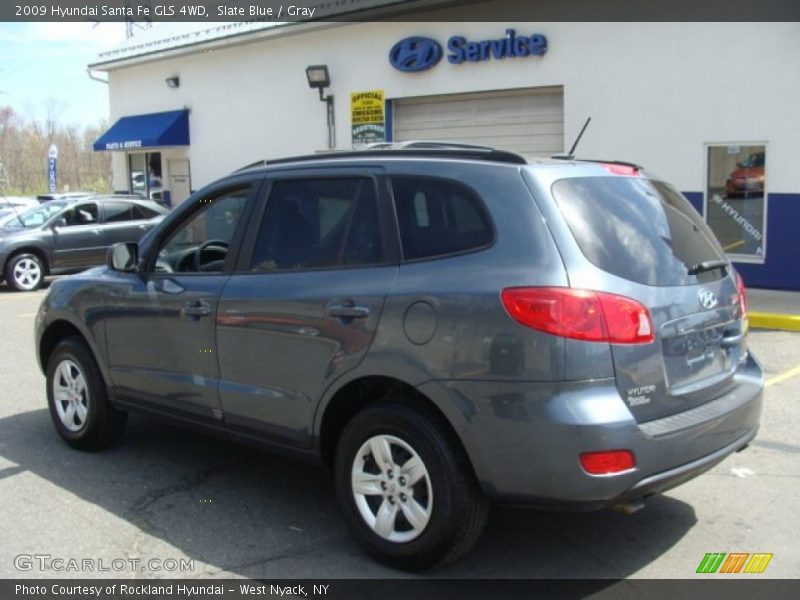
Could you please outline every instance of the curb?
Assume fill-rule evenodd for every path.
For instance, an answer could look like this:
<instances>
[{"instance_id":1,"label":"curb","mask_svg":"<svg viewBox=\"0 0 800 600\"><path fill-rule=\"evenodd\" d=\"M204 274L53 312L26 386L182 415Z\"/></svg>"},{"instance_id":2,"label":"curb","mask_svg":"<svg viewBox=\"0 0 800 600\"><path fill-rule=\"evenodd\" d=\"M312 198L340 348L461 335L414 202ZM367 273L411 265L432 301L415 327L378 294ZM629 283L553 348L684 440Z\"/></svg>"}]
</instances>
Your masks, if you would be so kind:
<instances>
[{"instance_id":1,"label":"curb","mask_svg":"<svg viewBox=\"0 0 800 600\"><path fill-rule=\"evenodd\" d=\"M794 331L800 332L800 315L783 314L760 312L748 312L748 318L750 327L755 328Z\"/></svg>"}]
</instances>

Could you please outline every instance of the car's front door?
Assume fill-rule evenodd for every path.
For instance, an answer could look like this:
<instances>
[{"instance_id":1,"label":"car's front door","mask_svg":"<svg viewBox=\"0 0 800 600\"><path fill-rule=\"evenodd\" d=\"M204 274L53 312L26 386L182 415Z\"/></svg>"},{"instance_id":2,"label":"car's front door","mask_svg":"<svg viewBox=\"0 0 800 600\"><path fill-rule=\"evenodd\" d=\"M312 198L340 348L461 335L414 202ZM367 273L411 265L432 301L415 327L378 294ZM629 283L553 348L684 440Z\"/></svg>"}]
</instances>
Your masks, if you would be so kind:
<instances>
[{"instance_id":1,"label":"car's front door","mask_svg":"<svg viewBox=\"0 0 800 600\"><path fill-rule=\"evenodd\" d=\"M77 269L104 264L108 243L101 226L99 210L97 202L89 201L76 204L63 211L52 226L53 236L53 259L51 268L55 270Z\"/></svg>"},{"instance_id":2,"label":"car's front door","mask_svg":"<svg viewBox=\"0 0 800 600\"><path fill-rule=\"evenodd\" d=\"M117 397L124 401L147 405L165 411L191 415L195 418L215 421L221 418L217 388L219 372L215 347L215 323L220 295L230 276L230 268L260 180L239 179L236 184L222 188L196 199L157 235L141 260L140 272L136 274L121 274L109 301L106 322L109 363Z\"/></svg>"},{"instance_id":3,"label":"car's front door","mask_svg":"<svg viewBox=\"0 0 800 600\"><path fill-rule=\"evenodd\" d=\"M333 380L357 366L370 346L382 312L385 296L398 273L397 254L380 173L351 172L327 169L321 172L299 173L273 176L263 216L255 218L250 238L243 248L236 274L232 276L222 295L218 311L217 346L220 365L220 396L228 427L300 447L309 447L314 411L322 394Z\"/></svg>"}]
</instances>

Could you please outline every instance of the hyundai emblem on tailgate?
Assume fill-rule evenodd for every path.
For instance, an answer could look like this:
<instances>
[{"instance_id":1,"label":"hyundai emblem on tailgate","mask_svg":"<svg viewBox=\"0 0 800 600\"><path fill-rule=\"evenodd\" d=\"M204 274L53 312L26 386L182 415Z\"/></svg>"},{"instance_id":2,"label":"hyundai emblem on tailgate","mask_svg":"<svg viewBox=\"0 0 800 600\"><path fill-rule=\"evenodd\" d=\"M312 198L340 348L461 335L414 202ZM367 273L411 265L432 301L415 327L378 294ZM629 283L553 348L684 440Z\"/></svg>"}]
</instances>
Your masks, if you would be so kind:
<instances>
[{"instance_id":1,"label":"hyundai emblem on tailgate","mask_svg":"<svg viewBox=\"0 0 800 600\"><path fill-rule=\"evenodd\" d=\"M712 291L705 289L701 289L698 293L698 298L700 303L703 307L707 309L711 309L718 305L718 301L716 295Z\"/></svg>"}]
</instances>

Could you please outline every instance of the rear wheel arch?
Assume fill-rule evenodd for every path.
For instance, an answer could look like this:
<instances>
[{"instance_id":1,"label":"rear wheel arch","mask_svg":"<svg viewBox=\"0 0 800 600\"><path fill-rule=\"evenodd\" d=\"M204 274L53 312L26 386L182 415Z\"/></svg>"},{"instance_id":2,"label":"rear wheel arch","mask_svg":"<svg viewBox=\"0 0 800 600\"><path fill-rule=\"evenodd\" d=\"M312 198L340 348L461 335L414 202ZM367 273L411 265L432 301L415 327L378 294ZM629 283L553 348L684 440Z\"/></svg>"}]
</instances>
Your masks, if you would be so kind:
<instances>
[{"instance_id":1,"label":"rear wheel arch","mask_svg":"<svg viewBox=\"0 0 800 600\"><path fill-rule=\"evenodd\" d=\"M335 461L335 453L339 438L347 423L360 412L373 404L389 400L414 408L426 416L443 424L458 444L460 450L469 462L469 455L456 428L448 417L430 397L422 393L414 386L396 378L385 376L365 376L350 381L339 388L324 406L318 432L318 448L321 460L327 467L332 467Z\"/></svg>"},{"instance_id":2,"label":"rear wheel arch","mask_svg":"<svg viewBox=\"0 0 800 600\"><path fill-rule=\"evenodd\" d=\"M395 389L386 396L365 405L348 420L338 436L333 473L339 501L343 508L348 526L367 551L375 558L395 568L414 570L422 570L454 560L475 544L485 524L489 504L482 493L462 444L448 420L423 395Z\"/></svg>"}]
</instances>

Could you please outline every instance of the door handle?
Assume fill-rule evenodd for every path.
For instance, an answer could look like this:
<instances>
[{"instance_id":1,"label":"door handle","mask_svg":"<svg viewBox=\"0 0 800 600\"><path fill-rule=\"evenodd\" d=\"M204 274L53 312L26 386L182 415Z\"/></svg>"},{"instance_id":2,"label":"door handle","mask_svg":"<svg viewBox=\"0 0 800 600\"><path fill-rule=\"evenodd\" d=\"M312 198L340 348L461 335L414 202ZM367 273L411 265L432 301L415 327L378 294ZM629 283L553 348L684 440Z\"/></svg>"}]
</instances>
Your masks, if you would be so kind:
<instances>
[{"instance_id":1,"label":"door handle","mask_svg":"<svg viewBox=\"0 0 800 600\"><path fill-rule=\"evenodd\" d=\"M100 235L102 233L101 229L97 228L93 229L92 228L92 233L96 235Z\"/></svg>"},{"instance_id":2,"label":"door handle","mask_svg":"<svg viewBox=\"0 0 800 600\"><path fill-rule=\"evenodd\" d=\"M188 301L183 305L182 312L182 316L197 317L201 317L211 315L211 306L208 302L201 300L195 300L193 301Z\"/></svg>"},{"instance_id":3,"label":"door handle","mask_svg":"<svg viewBox=\"0 0 800 600\"><path fill-rule=\"evenodd\" d=\"M347 319L360 318L364 318L370 315L370 309L364 306L356 305L351 299L343 302L337 301L332 301L325 305L325 313L330 316Z\"/></svg>"}]
</instances>

